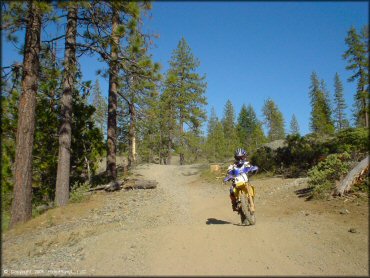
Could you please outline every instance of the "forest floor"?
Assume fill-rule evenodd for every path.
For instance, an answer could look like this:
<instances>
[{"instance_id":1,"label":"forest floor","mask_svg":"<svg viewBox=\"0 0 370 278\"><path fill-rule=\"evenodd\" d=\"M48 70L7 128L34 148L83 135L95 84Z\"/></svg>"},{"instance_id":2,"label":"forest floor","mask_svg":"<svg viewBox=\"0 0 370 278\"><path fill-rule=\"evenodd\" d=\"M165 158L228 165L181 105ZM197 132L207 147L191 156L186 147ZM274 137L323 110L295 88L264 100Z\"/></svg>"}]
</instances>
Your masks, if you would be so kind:
<instances>
[{"instance_id":1,"label":"forest floor","mask_svg":"<svg viewBox=\"0 0 370 278\"><path fill-rule=\"evenodd\" d=\"M87 201L49 210L36 218L3 234L2 243L2 275L61 275L106 276L119 275L238 275L247 276L254 275L273 276L278 275L369 276L369 241L368 198L365 196L306 201L302 196L307 186L304 179L263 178L251 180L256 188L256 226L242 226L238 215L232 211L228 193L228 186L218 182L209 183L199 177L200 165L167 165L146 164L137 167L134 172L141 178L158 181L157 189L109 192L97 191Z\"/></svg>"}]
</instances>

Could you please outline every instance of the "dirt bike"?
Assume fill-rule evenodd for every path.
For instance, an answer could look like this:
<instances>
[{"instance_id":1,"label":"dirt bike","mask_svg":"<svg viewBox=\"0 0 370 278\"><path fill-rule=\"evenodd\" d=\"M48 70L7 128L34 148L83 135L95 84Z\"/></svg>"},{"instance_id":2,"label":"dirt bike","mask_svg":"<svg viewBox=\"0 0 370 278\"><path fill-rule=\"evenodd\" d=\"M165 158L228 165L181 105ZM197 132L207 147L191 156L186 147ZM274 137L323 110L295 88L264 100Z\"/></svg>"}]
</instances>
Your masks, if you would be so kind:
<instances>
[{"instance_id":1,"label":"dirt bike","mask_svg":"<svg viewBox=\"0 0 370 278\"><path fill-rule=\"evenodd\" d=\"M237 202L237 211L240 216L242 224L249 225L254 225L256 222L254 201L255 191L254 187L249 183L248 174L255 173L259 170L257 166L252 166L250 167L244 167L240 169L235 168L229 172L227 177L224 180L224 182L232 181L235 195Z\"/></svg>"}]
</instances>

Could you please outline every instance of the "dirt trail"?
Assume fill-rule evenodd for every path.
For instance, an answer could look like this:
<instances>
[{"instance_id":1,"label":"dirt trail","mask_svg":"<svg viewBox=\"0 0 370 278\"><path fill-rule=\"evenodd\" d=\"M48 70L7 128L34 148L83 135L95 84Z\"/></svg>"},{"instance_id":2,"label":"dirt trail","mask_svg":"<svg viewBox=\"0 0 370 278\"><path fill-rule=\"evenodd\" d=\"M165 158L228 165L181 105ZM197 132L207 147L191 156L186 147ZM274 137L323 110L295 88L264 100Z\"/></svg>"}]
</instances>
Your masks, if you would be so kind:
<instances>
[{"instance_id":1,"label":"dirt trail","mask_svg":"<svg viewBox=\"0 0 370 278\"><path fill-rule=\"evenodd\" d=\"M93 220L85 227L88 231L81 236L81 227L76 224L82 222L77 217L75 226L71 225L71 231L78 235L74 245L67 248L62 259L60 258L61 250L56 247L56 253L45 253L32 260L32 256L27 259L16 257L7 260L7 250L13 250L28 237L10 234L5 237L4 269L12 269L19 265L41 269L46 269L45 265L52 260L54 269L72 269L71 274L94 275L255 275L360 275L365 276L369 275L368 256L368 214L367 199L337 199L329 201L306 201L298 196L294 191L305 188L305 184L293 179L270 178L252 181L257 188L256 205L257 224L253 226L241 226L239 216L232 211L228 195L228 186L218 183L210 184L199 180L198 165L177 166L173 165L150 165L140 166L134 171L145 178L158 181L158 188L153 190L142 190L102 194L96 198L94 202L100 202L100 207L90 211L85 219L99 219L98 213L105 222L98 225ZM45 229L35 238L37 244L44 233ZM355 229L355 233L348 232L350 228Z\"/></svg>"}]
</instances>

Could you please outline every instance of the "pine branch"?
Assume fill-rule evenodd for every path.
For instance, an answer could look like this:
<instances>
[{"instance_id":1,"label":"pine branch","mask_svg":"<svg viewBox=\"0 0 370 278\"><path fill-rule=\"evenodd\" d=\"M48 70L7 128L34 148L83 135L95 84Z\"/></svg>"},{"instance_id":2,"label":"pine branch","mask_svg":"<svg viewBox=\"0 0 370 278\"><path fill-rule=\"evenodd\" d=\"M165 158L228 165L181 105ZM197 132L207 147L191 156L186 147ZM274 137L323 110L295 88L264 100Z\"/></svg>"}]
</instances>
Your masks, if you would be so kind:
<instances>
[{"instance_id":1,"label":"pine branch","mask_svg":"<svg viewBox=\"0 0 370 278\"><path fill-rule=\"evenodd\" d=\"M121 92L117 92L119 95L120 96L124 99L129 106L130 108L131 103ZM130 112L131 114L131 111Z\"/></svg>"},{"instance_id":2,"label":"pine branch","mask_svg":"<svg viewBox=\"0 0 370 278\"><path fill-rule=\"evenodd\" d=\"M109 54L108 54L102 50L96 47L91 44L87 44L77 43L76 46L82 48L82 50L83 52L89 50L97 53L105 60L110 61L110 59Z\"/></svg>"},{"instance_id":3,"label":"pine branch","mask_svg":"<svg viewBox=\"0 0 370 278\"><path fill-rule=\"evenodd\" d=\"M23 24L26 24L27 22L28 21L24 18L21 18L13 22L9 22L3 25L0 25L0 29L1 31L6 30L8 30L12 28L17 28Z\"/></svg>"},{"instance_id":4,"label":"pine branch","mask_svg":"<svg viewBox=\"0 0 370 278\"><path fill-rule=\"evenodd\" d=\"M50 43L56 41L60 39L65 38L65 35L60 35L62 36L59 36L50 40L45 40L41 42L45 43Z\"/></svg>"}]
</instances>

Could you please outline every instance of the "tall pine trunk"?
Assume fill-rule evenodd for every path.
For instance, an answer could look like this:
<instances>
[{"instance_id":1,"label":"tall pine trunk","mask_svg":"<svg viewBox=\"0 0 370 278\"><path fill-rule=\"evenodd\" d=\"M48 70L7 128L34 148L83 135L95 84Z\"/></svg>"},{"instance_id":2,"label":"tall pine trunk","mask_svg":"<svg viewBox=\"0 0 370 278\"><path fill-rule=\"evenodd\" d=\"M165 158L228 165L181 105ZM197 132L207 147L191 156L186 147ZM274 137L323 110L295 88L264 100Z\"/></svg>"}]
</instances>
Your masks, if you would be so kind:
<instances>
[{"instance_id":1,"label":"tall pine trunk","mask_svg":"<svg viewBox=\"0 0 370 278\"><path fill-rule=\"evenodd\" d=\"M74 88L76 68L76 44L77 22L77 8L75 5L71 4L68 9L66 38L65 45L64 69L63 92L61 103L61 107L62 123L59 132L59 146L58 163L56 185L55 202L57 206L63 206L67 204L69 199L69 189L71 145L72 104L72 95Z\"/></svg>"},{"instance_id":2,"label":"tall pine trunk","mask_svg":"<svg viewBox=\"0 0 370 278\"><path fill-rule=\"evenodd\" d=\"M359 116L360 122L361 124L361 120L363 121L363 125L367 128L369 127L369 123L368 106L367 100L368 96L368 91L365 90L365 85L366 81L365 81L367 77L365 75L365 70L360 67L359 72L360 77L359 80L359 89L357 95L359 95L360 103Z\"/></svg>"},{"instance_id":3,"label":"tall pine trunk","mask_svg":"<svg viewBox=\"0 0 370 278\"><path fill-rule=\"evenodd\" d=\"M184 165L185 161L184 152L184 126L183 128L184 122L183 117L181 112L180 119L180 148L181 150L179 156L180 154L180 165Z\"/></svg>"},{"instance_id":4,"label":"tall pine trunk","mask_svg":"<svg viewBox=\"0 0 370 278\"><path fill-rule=\"evenodd\" d=\"M19 103L18 114L18 123L16 137L15 174L15 180L13 192L14 196L11 209L11 214L10 227L13 227L15 224L24 222L28 220L32 217L32 156L34 139L35 123L36 96L38 88L39 64L40 41L42 22L42 18L40 9L35 2L30 1L29 6L28 23L27 21L25 40L22 85L22 92Z\"/></svg>"},{"instance_id":5,"label":"tall pine trunk","mask_svg":"<svg viewBox=\"0 0 370 278\"><path fill-rule=\"evenodd\" d=\"M366 91L364 87L363 86L362 91L365 97L362 97L362 108L364 112L364 123L366 128L369 128L369 122L368 105L368 97L369 92Z\"/></svg>"},{"instance_id":6,"label":"tall pine trunk","mask_svg":"<svg viewBox=\"0 0 370 278\"><path fill-rule=\"evenodd\" d=\"M137 158L136 151L136 113L134 104L132 99L130 105L129 103L130 119L129 138L129 153L128 166L131 167L135 165L136 161L136 156Z\"/></svg>"},{"instance_id":7,"label":"tall pine trunk","mask_svg":"<svg viewBox=\"0 0 370 278\"><path fill-rule=\"evenodd\" d=\"M167 148L167 156L165 164L168 165L172 164L171 163L172 157L172 135L170 130L168 141Z\"/></svg>"},{"instance_id":8,"label":"tall pine trunk","mask_svg":"<svg viewBox=\"0 0 370 278\"><path fill-rule=\"evenodd\" d=\"M117 106L118 74L118 66L117 62L118 52L119 37L117 33L119 22L119 14L117 10L113 8L112 21L112 35L111 56L109 76L109 89L108 108L107 141L107 165L106 169L108 178L111 180L116 180L117 176L116 161L116 155L117 133Z\"/></svg>"}]
</instances>

